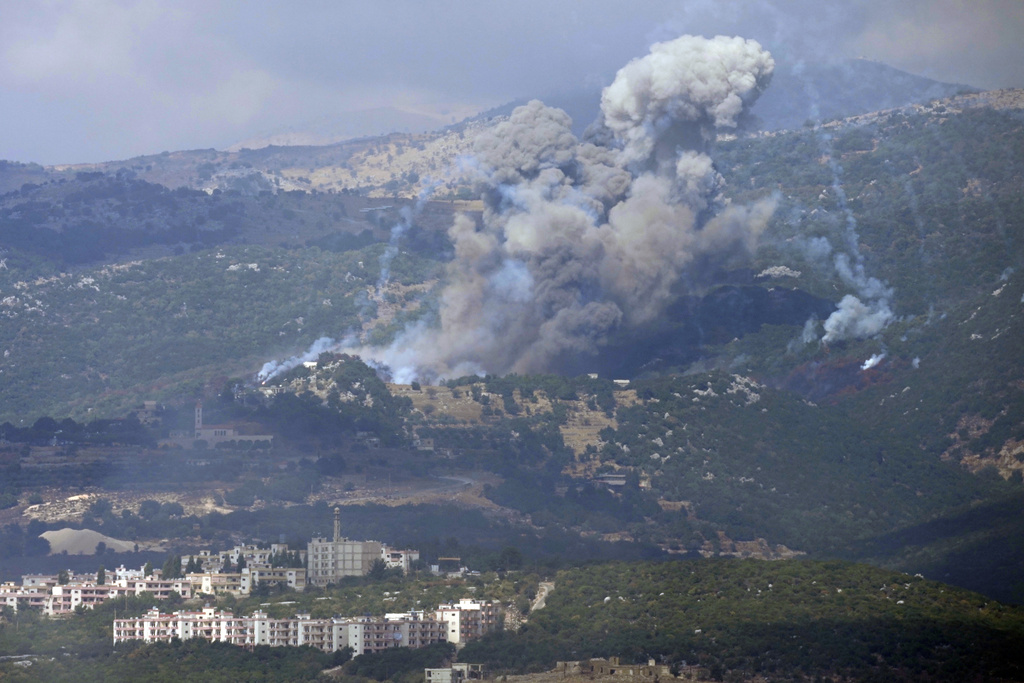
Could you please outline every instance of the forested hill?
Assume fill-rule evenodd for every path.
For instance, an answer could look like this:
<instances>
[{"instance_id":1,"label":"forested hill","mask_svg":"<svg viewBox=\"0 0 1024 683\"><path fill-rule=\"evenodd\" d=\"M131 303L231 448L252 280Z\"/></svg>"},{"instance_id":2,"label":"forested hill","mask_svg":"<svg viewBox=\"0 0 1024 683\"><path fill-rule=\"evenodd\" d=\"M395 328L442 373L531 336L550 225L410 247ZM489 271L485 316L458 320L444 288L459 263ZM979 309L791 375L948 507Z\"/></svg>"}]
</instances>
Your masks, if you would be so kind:
<instances>
[{"instance_id":1,"label":"forested hill","mask_svg":"<svg viewBox=\"0 0 1024 683\"><path fill-rule=\"evenodd\" d=\"M314 246L336 251L356 249L387 238L390 227L401 220L400 211L411 206L409 200L374 200L354 194L294 191L244 193L236 189L203 191L181 187L174 189L140 179L136 172L122 168L111 174L95 171L30 181L0 196L0 238L7 272L29 279L69 269L182 254L225 245L250 244L290 249ZM451 222L452 206L438 202L421 206L417 213L417 229L442 230ZM24 167L2 163L0 178L19 178ZM409 237L414 243L418 233L414 229Z\"/></svg>"},{"instance_id":2,"label":"forested hill","mask_svg":"<svg viewBox=\"0 0 1024 683\"><path fill-rule=\"evenodd\" d=\"M1024 332L1024 126L1020 99L995 95L954 100L719 142L713 151L732 203L774 197L776 210L749 262L701 273L700 284L680 283L666 312L646 328L611 337L596 354L567 360L562 377L597 372L602 388L581 384L547 391L559 378L470 378L409 396L375 424L385 445L410 446L417 437L431 438L460 465L489 467L508 479L488 493L494 501L527 513L536 524L561 524L577 533L615 535L675 552L727 552L731 538L828 556L866 558L1019 599L1022 556L1019 509L1024 455L1024 369L1019 342ZM249 384L263 364L303 353L318 339L357 336L370 343L385 344L412 322L433 324L452 246L445 230L458 204L388 200L336 193L171 190L130 175L94 172L25 185L0 197L0 323L0 419L25 428L44 415L59 420L123 416L147 399L187 408L197 399ZM891 312L877 330L824 341L824 323L849 295ZM302 398L280 406L333 413L349 432L359 417L312 380L287 376ZM630 493L617 495L573 480L622 470L630 475ZM632 393L612 392L610 378L633 380ZM33 168L6 169L27 178Z\"/></svg>"},{"instance_id":3,"label":"forested hill","mask_svg":"<svg viewBox=\"0 0 1024 683\"><path fill-rule=\"evenodd\" d=\"M85 172L28 183L0 197L0 314L19 323L0 329L6 379L1 390L23 398L0 401L4 418L33 419L41 414L82 416L89 400L117 388L120 406L131 406L185 367L180 363L163 364L151 349L163 344L183 352L192 366L213 374L255 373L263 361L300 352L321 336L338 338L354 330L351 314L330 309L379 283L382 246L396 226L403 226L393 281L385 283L384 302L359 306L361 328L394 335L393 313L436 310L428 286L414 292L404 288L436 277L452 250L445 231L458 204L435 202L422 205L406 227L401 211L409 200L368 199L351 194L172 190L142 180L137 170L120 173ZM788 132L721 142L714 151L732 201L743 202L777 193L779 204L749 268L720 274L720 287L685 293L650 329L609 342L605 353L572 361L570 373L597 371L620 377L722 366L773 376L793 375L786 386L812 383L811 393L834 384L829 370L840 356L864 359L909 340L904 361L913 361L919 344L949 347L933 323L960 312L968 316L1005 282L1012 288L1024 254L1020 187L1024 169L1021 99L998 93L897 111ZM823 319L852 287L837 273L831 253L814 251L826 243L835 250L853 240L866 274L890 287L892 313L905 321L889 335L825 349L792 343L809 317ZM56 345L64 329L72 338L91 339L86 324L123 331L124 338L63 366ZM126 259L141 262L128 267L156 273L167 285L148 290L149 276L110 279L97 262L108 268ZM32 166L6 164L0 173L22 180L35 177ZM122 371L124 347L149 361ZM289 261L309 270L300 277L280 278ZM183 312L205 310L216 331ZM231 358L247 358L226 373L214 369ZM355 278L334 286L320 272ZM254 335L243 329L266 320L266 332ZM1007 357L1008 388L1012 395L1014 361ZM263 249L246 256L240 247L254 244ZM374 324L381 303L390 314ZM1015 315L1003 300L1000 316ZM46 281L73 268L76 275ZM84 374L95 378L86 386L77 383ZM226 270L243 264L249 275ZM175 289L187 277L189 293ZM389 154L402 158L392 140ZM16 377L33 377L31 388ZM248 335L240 348L235 333Z\"/></svg>"},{"instance_id":4,"label":"forested hill","mask_svg":"<svg viewBox=\"0 0 1024 683\"><path fill-rule=\"evenodd\" d=\"M808 679L913 681L928 680L1019 680L1024 674L1024 612L989 601L979 595L915 577L857 565L800 561L717 560L703 561L600 565L560 572L543 609L531 613L529 623L518 633L506 633L469 644L460 654L460 660L483 663L495 670L540 670L552 667L556 660L617 656L625 663L646 663L649 658L678 667L699 664L713 680L751 680L783 681Z\"/></svg>"},{"instance_id":5,"label":"forested hill","mask_svg":"<svg viewBox=\"0 0 1024 683\"><path fill-rule=\"evenodd\" d=\"M482 663L489 676L549 670L559 661L619 657L623 664L646 664L651 658L671 671L705 680L807 681L812 680L946 681L955 680L1017 681L1024 675L1024 612L972 593L916 577L854 564L800 561L702 560L653 563L602 563L556 573L544 607L528 612L526 623L470 643L458 653L458 661ZM111 622L116 617L139 616L159 601L145 595L107 603L60 620L45 620L29 610L0 623L0 649L27 656L0 660L0 678L15 681L130 680L290 681L323 680L319 672L347 661L350 652L325 653L309 648L259 646L252 650L195 640L149 645L130 643L111 646ZM299 594L219 597L217 607L245 615L258 608L277 618L305 612L314 618L407 609L466 596L496 601L509 611L528 610L544 576L527 569L452 580L417 577L352 580L347 585ZM411 681L452 654L443 650L397 648L353 659L342 674L398 683Z\"/></svg>"}]
</instances>

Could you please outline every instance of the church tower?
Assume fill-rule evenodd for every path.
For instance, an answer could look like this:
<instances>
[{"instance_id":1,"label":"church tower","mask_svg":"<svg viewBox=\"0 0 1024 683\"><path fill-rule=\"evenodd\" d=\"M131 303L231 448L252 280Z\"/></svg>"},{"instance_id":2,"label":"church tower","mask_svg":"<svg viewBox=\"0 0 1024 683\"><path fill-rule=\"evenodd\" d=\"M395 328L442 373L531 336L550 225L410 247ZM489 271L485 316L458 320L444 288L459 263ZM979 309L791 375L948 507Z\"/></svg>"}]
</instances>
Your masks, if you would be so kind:
<instances>
[{"instance_id":1,"label":"church tower","mask_svg":"<svg viewBox=\"0 0 1024 683\"><path fill-rule=\"evenodd\" d=\"M196 438L201 438L201 432L203 424L202 419L202 405L201 400L198 400L195 407L195 426Z\"/></svg>"}]
</instances>

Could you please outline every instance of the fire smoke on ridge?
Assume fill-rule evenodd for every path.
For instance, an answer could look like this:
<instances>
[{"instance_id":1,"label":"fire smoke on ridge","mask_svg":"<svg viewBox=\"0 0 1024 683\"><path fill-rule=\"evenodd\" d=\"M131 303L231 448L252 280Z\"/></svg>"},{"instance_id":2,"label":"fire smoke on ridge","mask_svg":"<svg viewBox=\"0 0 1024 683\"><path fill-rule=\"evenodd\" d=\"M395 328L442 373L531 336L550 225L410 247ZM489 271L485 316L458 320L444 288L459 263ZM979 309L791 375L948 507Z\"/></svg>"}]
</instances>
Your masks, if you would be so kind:
<instances>
[{"instance_id":1,"label":"fire smoke on ridge","mask_svg":"<svg viewBox=\"0 0 1024 683\"><path fill-rule=\"evenodd\" d=\"M672 287L696 258L725 258L750 251L771 215L775 202L767 201L750 206L730 206L718 196L723 182L707 153L717 129L732 128L768 84L775 62L757 42L738 38L686 36L652 46L650 54L623 67L603 93L601 116L581 142L571 132L569 115L532 100L476 141L474 169L485 208L480 225L464 215L457 217L449 231L456 250L441 299L440 320L411 326L390 347L356 349L362 357L389 365L399 383L478 373L537 372L551 369L566 353L595 352L614 330L648 322L664 310Z\"/></svg>"}]
</instances>

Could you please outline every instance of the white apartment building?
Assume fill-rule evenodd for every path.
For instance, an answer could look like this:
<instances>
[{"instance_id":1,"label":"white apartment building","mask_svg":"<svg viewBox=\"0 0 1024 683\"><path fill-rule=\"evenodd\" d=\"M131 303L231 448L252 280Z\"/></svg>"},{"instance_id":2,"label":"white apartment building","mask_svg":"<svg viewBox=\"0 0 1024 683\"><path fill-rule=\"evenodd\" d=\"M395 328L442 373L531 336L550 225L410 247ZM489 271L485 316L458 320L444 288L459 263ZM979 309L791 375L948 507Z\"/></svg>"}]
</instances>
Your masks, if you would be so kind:
<instances>
[{"instance_id":1,"label":"white apartment building","mask_svg":"<svg viewBox=\"0 0 1024 683\"><path fill-rule=\"evenodd\" d=\"M60 616L70 614L80 605L90 608L109 599L150 593L159 599L167 599L173 590L185 599L192 597L192 585L185 580L135 579L122 578L100 585L95 580L75 578L64 584L60 584L56 577L23 577L23 584L19 586L11 582L0 585L0 603L16 610L21 606L36 608L47 616Z\"/></svg>"},{"instance_id":2,"label":"white apartment building","mask_svg":"<svg viewBox=\"0 0 1024 683\"><path fill-rule=\"evenodd\" d=\"M302 591L306 586L306 572L305 568L272 567L268 565L262 566L246 567L241 571L239 589L242 594L249 594L262 582L285 585L293 590Z\"/></svg>"},{"instance_id":3,"label":"white apartment building","mask_svg":"<svg viewBox=\"0 0 1024 683\"><path fill-rule=\"evenodd\" d=\"M146 642L168 642L172 639L202 638L211 642L224 642L240 646L293 646L308 645L329 652L352 646L355 655L377 652L396 647L421 647L445 640L445 625L420 612L387 615L383 619L374 617L313 619L307 614L301 614L289 619L274 619L259 611L248 617L240 617L208 607L199 612L181 611L162 615L156 607L141 618L114 620L113 644L130 640L142 640Z\"/></svg>"},{"instance_id":4,"label":"white apartment building","mask_svg":"<svg viewBox=\"0 0 1024 683\"><path fill-rule=\"evenodd\" d=\"M466 643L479 637L496 628L499 620L499 606L490 602L483 602L472 599L465 598L456 603L452 603L439 606L435 613L436 620L447 624L446 640L460 647Z\"/></svg>"}]
</instances>

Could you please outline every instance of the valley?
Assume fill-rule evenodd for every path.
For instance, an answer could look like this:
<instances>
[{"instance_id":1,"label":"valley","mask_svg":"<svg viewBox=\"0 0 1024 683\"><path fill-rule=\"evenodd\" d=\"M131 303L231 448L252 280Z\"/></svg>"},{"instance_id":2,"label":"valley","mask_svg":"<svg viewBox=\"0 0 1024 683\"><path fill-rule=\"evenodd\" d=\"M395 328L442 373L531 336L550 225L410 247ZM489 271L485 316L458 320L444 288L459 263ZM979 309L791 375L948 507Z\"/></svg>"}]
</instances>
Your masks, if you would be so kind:
<instances>
[{"instance_id":1,"label":"valley","mask_svg":"<svg viewBox=\"0 0 1024 683\"><path fill-rule=\"evenodd\" d=\"M166 562L241 545L281 544L296 552L328 530L416 549L424 561L408 573L352 576L321 590L209 594L218 608L293 614L296 603L323 618L349 610L417 609L418 598L493 597L512 618L510 628L460 649L459 661L484 663L499 675L550 670L555 662L611 657L657 662L713 680L1017 679L1024 593L1024 239L1024 95L1011 90L957 94L790 127L718 131L701 116L669 131L608 116L583 137L568 116L534 101L430 133L392 134L320 146L178 151L113 162L49 166L0 162L0 548L0 579ZM36 670L68 677L67 665L50 657L62 639L79 643L97 680L132 658L210 657L200 642L111 650L106 605L53 625L25 616L25 634L0 621L0 652L31 654ZM767 83L767 57L748 45L750 53L755 83ZM305 653L313 676L346 657ZM423 675L419 660L397 673L382 677L411 683ZM347 672L392 666L387 658L348 664ZM152 601L124 598L124 610L143 615ZM455 561L458 577L421 567ZM84 534L92 548L62 544ZM0 679L18 672L0 660Z\"/></svg>"}]
</instances>

